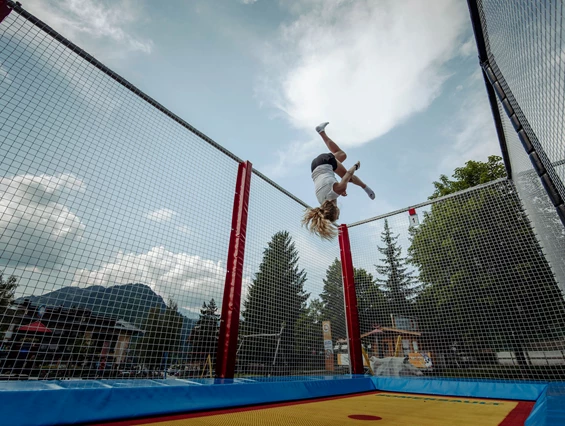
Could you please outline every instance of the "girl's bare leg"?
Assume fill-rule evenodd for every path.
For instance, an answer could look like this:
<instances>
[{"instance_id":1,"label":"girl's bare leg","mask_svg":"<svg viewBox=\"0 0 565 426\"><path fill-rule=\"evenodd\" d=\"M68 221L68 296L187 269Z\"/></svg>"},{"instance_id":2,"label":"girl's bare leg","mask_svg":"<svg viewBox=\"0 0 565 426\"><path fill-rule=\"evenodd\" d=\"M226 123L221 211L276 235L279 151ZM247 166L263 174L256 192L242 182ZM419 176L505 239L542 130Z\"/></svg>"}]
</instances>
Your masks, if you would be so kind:
<instances>
[{"instance_id":1,"label":"girl's bare leg","mask_svg":"<svg viewBox=\"0 0 565 426\"><path fill-rule=\"evenodd\" d=\"M346 153L331 139L329 138L325 132L326 131L324 131L319 132L319 133L331 153L333 153L338 162L344 162L347 157Z\"/></svg>"},{"instance_id":2,"label":"girl's bare leg","mask_svg":"<svg viewBox=\"0 0 565 426\"><path fill-rule=\"evenodd\" d=\"M325 132L325 127L330 123L326 122L316 127L316 131L320 134L326 145L330 151L335 157L337 161L337 167L335 173L342 179L347 172L347 170L342 163L347 157L346 153L330 138L329 138ZM360 178L355 175L348 181L362 188L373 201L375 198L375 194Z\"/></svg>"}]
</instances>

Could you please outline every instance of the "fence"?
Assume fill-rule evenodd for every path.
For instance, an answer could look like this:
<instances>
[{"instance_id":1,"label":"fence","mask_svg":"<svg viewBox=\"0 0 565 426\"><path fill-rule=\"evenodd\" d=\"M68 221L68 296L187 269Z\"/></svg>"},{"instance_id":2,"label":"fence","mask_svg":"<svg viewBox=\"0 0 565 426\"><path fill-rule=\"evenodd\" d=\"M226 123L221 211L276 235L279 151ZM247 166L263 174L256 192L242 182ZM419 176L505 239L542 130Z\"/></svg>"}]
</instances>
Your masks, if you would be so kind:
<instances>
[{"instance_id":1,"label":"fence","mask_svg":"<svg viewBox=\"0 0 565 426\"><path fill-rule=\"evenodd\" d=\"M564 237L565 213L565 185L565 151L563 142L564 126L562 118L565 98L563 90L563 67L565 59L561 53L563 18L563 2L547 2L523 0L509 3L493 0L468 0L480 58L497 128L508 171L515 184L561 289L565 291L565 241Z\"/></svg>"},{"instance_id":2,"label":"fence","mask_svg":"<svg viewBox=\"0 0 565 426\"><path fill-rule=\"evenodd\" d=\"M6 3L12 11L0 23L0 230L0 333L0 380L51 378L229 377L361 373L365 368L378 375L429 375L550 380L563 379L565 255L564 245L561 123L555 123L563 110L559 98L550 97L549 85L561 62L543 61L544 55L555 55L556 37L542 38L544 48L509 54L508 39L519 35L534 44L531 31L557 30L540 20L542 7L528 8L532 2L520 1L515 8L487 0L469 3L490 99L510 180L502 180L340 229L340 245L312 238L299 224L305 205L233 155L11 1ZM520 65L537 54L544 79L537 79ZM517 23L525 18L532 20L526 29ZM503 26L496 24L506 15L512 16Z\"/></svg>"},{"instance_id":3,"label":"fence","mask_svg":"<svg viewBox=\"0 0 565 426\"><path fill-rule=\"evenodd\" d=\"M561 380L565 377L564 339L565 243L565 207L563 121L565 95L563 89L563 2L468 0L469 9L493 115L510 181L501 181L445 198L420 204L417 208L396 212L349 226L354 284L356 289L359 329L348 339L353 346L359 338L373 361L369 363L376 375L437 375L450 377ZM362 360L358 355L353 369L360 373Z\"/></svg>"},{"instance_id":4,"label":"fence","mask_svg":"<svg viewBox=\"0 0 565 426\"><path fill-rule=\"evenodd\" d=\"M426 202L413 209L407 209L349 226L360 327L360 336L376 375L429 375L447 377L562 380L565 372L565 335L565 304L558 284L527 217L513 182L501 180L449 196Z\"/></svg>"},{"instance_id":5,"label":"fence","mask_svg":"<svg viewBox=\"0 0 565 426\"><path fill-rule=\"evenodd\" d=\"M305 205L256 171L251 179L250 167L51 29L11 1L12 12L0 23L0 194L0 270L3 276L0 285L0 381L36 378L179 377L233 377L237 354L237 374L311 374L326 370L322 325L317 310L329 309L317 300L327 269L338 254L337 246L313 241L299 225ZM333 362L326 373L337 374L348 372L348 368L334 368ZM250 220L245 239L245 212Z\"/></svg>"}]
</instances>

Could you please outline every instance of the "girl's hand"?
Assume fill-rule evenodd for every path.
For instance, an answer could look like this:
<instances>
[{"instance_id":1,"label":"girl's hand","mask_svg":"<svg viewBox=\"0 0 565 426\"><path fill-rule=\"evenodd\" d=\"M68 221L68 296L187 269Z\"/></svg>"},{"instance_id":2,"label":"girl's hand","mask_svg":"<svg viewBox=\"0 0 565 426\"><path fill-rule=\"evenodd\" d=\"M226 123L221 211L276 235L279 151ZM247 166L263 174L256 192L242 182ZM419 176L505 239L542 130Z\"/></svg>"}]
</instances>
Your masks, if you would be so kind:
<instances>
[{"instance_id":1,"label":"girl's hand","mask_svg":"<svg viewBox=\"0 0 565 426\"><path fill-rule=\"evenodd\" d=\"M345 190L344 190L341 195L345 197L347 196L347 194Z\"/></svg>"}]
</instances>

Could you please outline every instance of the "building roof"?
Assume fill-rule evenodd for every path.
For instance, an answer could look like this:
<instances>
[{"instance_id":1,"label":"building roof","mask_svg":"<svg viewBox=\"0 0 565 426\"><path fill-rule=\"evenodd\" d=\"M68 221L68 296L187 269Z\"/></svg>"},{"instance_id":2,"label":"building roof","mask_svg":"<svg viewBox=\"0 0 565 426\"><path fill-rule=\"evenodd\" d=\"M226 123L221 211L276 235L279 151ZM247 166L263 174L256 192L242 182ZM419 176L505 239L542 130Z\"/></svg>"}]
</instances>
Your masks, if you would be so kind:
<instances>
[{"instance_id":1,"label":"building roof","mask_svg":"<svg viewBox=\"0 0 565 426\"><path fill-rule=\"evenodd\" d=\"M45 326L44 324L39 321L35 321L35 322L22 326L18 328L18 331L30 332L41 333L52 333L53 331Z\"/></svg>"}]
</instances>

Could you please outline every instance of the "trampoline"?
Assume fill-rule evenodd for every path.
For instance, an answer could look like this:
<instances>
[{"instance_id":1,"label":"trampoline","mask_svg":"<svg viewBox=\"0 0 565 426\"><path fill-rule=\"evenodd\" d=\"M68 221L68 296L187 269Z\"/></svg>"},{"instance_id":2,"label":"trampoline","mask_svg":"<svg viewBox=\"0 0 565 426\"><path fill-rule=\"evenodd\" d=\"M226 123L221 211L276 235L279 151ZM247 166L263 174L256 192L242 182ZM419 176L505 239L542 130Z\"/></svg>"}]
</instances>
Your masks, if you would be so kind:
<instances>
[{"instance_id":1,"label":"trampoline","mask_svg":"<svg viewBox=\"0 0 565 426\"><path fill-rule=\"evenodd\" d=\"M508 176L391 212L339 227L338 244L313 239L299 223L308 205L153 99L12 0L0 0L0 199L0 218L7 231L0 247L3 262L21 273L0 295L0 424L14 426L94 425L356 425L565 425L565 326L563 236L565 187L555 168L563 166L562 96L533 88L554 87L546 78L561 75L564 68L562 2L468 0L483 74ZM409 252L417 276L387 274L406 291L393 299L382 287L382 236L394 258L384 264L404 265Z\"/></svg>"},{"instance_id":2,"label":"trampoline","mask_svg":"<svg viewBox=\"0 0 565 426\"><path fill-rule=\"evenodd\" d=\"M123 426L146 425L162 426L207 425L230 425L234 426L254 424L269 425L336 425L354 425L365 424L392 425L416 424L424 426L457 425L478 425L487 426L524 424L534 405L534 402L430 396L426 395L382 392L370 392L361 394L267 405L162 417L158 417L99 424L109 426Z\"/></svg>"}]
</instances>

